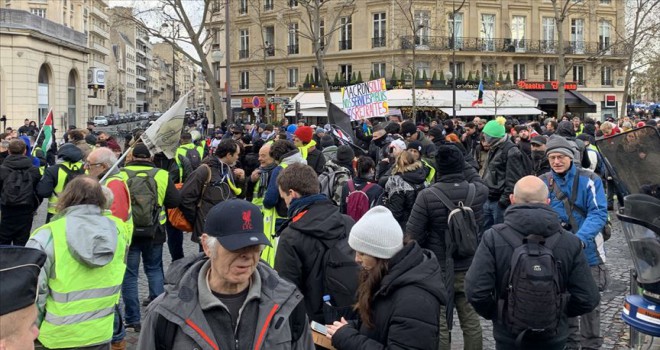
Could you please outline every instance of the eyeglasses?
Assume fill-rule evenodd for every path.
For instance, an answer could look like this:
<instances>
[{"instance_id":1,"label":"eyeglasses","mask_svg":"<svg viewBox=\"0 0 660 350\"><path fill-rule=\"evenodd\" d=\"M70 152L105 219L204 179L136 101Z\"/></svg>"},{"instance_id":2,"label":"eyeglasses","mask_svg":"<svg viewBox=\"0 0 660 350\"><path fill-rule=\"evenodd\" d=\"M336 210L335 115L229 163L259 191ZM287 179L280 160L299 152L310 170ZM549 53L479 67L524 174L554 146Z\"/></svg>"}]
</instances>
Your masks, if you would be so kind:
<instances>
[{"instance_id":1,"label":"eyeglasses","mask_svg":"<svg viewBox=\"0 0 660 350\"><path fill-rule=\"evenodd\" d=\"M548 156L548 160L551 162L555 161L556 160L562 161L569 157L565 155L555 155L553 156Z\"/></svg>"},{"instance_id":2,"label":"eyeglasses","mask_svg":"<svg viewBox=\"0 0 660 350\"><path fill-rule=\"evenodd\" d=\"M85 162L84 165L85 168L90 168L96 166L101 166L104 164L102 163L93 163Z\"/></svg>"}]
</instances>

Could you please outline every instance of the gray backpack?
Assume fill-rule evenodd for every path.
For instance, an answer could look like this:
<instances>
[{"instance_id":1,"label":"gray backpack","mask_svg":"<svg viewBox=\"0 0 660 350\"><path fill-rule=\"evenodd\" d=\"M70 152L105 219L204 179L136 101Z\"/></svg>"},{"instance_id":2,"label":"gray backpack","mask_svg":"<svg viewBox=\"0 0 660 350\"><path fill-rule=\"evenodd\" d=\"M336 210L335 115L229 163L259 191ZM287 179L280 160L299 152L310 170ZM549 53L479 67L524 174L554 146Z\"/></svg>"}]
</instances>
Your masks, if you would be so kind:
<instances>
[{"instance_id":1,"label":"gray backpack","mask_svg":"<svg viewBox=\"0 0 660 350\"><path fill-rule=\"evenodd\" d=\"M461 201L455 204L439 189L435 186L430 187L429 191L439 199L448 208L448 228L446 232L447 242L451 242L453 254L453 258L469 258L474 256L478 245L478 233L479 231L474 212L470 207L475 199L476 192L476 188L474 184L468 183L468 193L465 202Z\"/></svg>"}]
</instances>

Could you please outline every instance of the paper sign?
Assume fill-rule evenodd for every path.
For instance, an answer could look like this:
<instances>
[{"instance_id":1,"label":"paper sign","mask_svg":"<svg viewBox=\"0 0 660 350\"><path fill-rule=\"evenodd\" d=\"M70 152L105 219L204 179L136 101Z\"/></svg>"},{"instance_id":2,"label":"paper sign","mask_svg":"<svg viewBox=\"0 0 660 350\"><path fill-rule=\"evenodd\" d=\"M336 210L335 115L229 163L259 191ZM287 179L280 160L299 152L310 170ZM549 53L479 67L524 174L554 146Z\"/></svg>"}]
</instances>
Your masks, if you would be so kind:
<instances>
[{"instance_id":1,"label":"paper sign","mask_svg":"<svg viewBox=\"0 0 660 350\"><path fill-rule=\"evenodd\" d=\"M352 121L373 117L383 116L387 115L389 111L386 92L386 87L385 78L374 80L341 88L342 108L350 117Z\"/></svg>"}]
</instances>

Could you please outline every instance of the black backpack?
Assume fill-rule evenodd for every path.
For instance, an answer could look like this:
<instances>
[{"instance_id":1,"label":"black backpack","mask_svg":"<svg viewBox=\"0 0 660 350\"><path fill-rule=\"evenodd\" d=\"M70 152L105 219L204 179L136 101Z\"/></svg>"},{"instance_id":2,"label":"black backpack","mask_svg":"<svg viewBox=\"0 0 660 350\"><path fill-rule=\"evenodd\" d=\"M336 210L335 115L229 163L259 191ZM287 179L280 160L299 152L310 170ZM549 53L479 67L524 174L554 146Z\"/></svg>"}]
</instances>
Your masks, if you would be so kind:
<instances>
[{"instance_id":1,"label":"black backpack","mask_svg":"<svg viewBox=\"0 0 660 350\"><path fill-rule=\"evenodd\" d=\"M446 232L446 237L447 241L452 243L454 252L453 256L456 258L466 258L473 257L476 251L478 244L478 234L479 230L474 212L470 207L474 201L476 193L476 188L474 184L469 183L467 197L465 202L460 201L455 205L438 187L431 187L430 192L436 196L448 208L448 228Z\"/></svg>"},{"instance_id":2,"label":"black backpack","mask_svg":"<svg viewBox=\"0 0 660 350\"><path fill-rule=\"evenodd\" d=\"M199 153L196 148L192 148L194 149L187 149L186 153L186 157L190 160L192 169L194 170L198 168L201 164L201 159Z\"/></svg>"},{"instance_id":3,"label":"black backpack","mask_svg":"<svg viewBox=\"0 0 660 350\"><path fill-rule=\"evenodd\" d=\"M11 169L5 166L0 166L3 168L8 170L8 175L3 181L1 197L0 203L4 206L23 206L34 205L36 200L36 195L34 191L34 181L28 169Z\"/></svg>"},{"instance_id":4,"label":"black backpack","mask_svg":"<svg viewBox=\"0 0 660 350\"><path fill-rule=\"evenodd\" d=\"M338 320L340 316L347 316L351 314L352 308L356 301L356 294L359 283L359 273L360 267L355 261L355 252L348 244L348 234L336 240L330 241L321 240L326 249L321 260L322 280L323 286L322 290L324 295L329 295L331 298L331 303L337 313L333 320Z\"/></svg>"},{"instance_id":5,"label":"black backpack","mask_svg":"<svg viewBox=\"0 0 660 350\"><path fill-rule=\"evenodd\" d=\"M67 175L65 180L63 189L65 189L68 183L70 182L78 176L80 175L84 175L85 171L84 167L80 166L80 168L77 164L73 164L71 169L61 164L57 166L67 174Z\"/></svg>"},{"instance_id":6,"label":"black backpack","mask_svg":"<svg viewBox=\"0 0 660 350\"><path fill-rule=\"evenodd\" d=\"M503 281L504 285L499 296L498 318L511 334L517 334L516 344L520 346L524 336L529 332L544 337L553 337L557 335L557 329L567 302L567 295L561 272L561 263L554 258L553 249L561 238L561 231L547 237L536 235L523 236L507 229L499 230L496 225L493 229L514 249L511 258L511 265Z\"/></svg>"},{"instance_id":7,"label":"black backpack","mask_svg":"<svg viewBox=\"0 0 660 350\"><path fill-rule=\"evenodd\" d=\"M155 177L160 168L154 168L147 170L131 170L124 168L123 170L127 175L126 184L129 190L131 202L132 216L134 227L133 238L153 238L159 225L159 216L161 208L158 204L158 186Z\"/></svg>"},{"instance_id":8,"label":"black backpack","mask_svg":"<svg viewBox=\"0 0 660 350\"><path fill-rule=\"evenodd\" d=\"M523 176L534 175L534 163L532 159L520 148L518 144L514 144L513 142L505 142L502 151L502 156L506 161L508 158L508 154L512 147L516 147L522 155L522 164L525 172Z\"/></svg>"}]
</instances>

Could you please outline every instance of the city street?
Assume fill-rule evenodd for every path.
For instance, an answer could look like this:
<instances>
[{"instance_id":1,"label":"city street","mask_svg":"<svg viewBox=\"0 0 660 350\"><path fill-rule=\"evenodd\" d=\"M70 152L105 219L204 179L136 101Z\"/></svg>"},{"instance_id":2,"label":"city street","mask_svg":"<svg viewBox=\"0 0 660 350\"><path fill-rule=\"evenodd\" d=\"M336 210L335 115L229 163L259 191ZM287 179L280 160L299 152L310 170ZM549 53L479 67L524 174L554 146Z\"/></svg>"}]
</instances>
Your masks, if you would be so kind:
<instances>
[{"instance_id":1,"label":"city street","mask_svg":"<svg viewBox=\"0 0 660 350\"><path fill-rule=\"evenodd\" d=\"M619 225L618 221L614 220L615 230L611 239L606 243L607 255L607 263L610 279L608 289L602 294L601 307L601 331L605 338L602 349L611 350L619 350L628 349L629 333L629 327L619 318L625 297L628 293L630 277L630 269L632 265L629 249ZM492 334L492 325L490 321L482 320L484 349L495 349L495 344ZM452 350L462 349L462 336L457 315L454 316L455 323L452 335ZM140 300L146 299L148 292L147 280L142 269L140 269L139 288ZM35 217L33 225L33 230L45 222L46 205L42 204ZM129 350L137 349L139 333L128 331L126 339ZM197 253L198 247L187 235L184 239L184 251L186 255ZM163 261L166 271L171 263L169 251L166 243L163 250ZM143 306L142 310L144 318L144 308Z\"/></svg>"}]
</instances>

